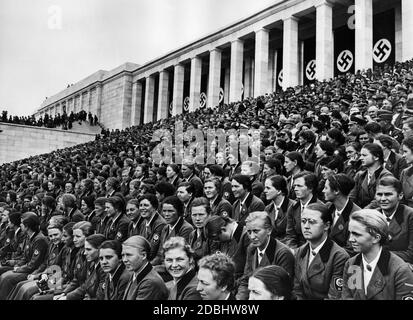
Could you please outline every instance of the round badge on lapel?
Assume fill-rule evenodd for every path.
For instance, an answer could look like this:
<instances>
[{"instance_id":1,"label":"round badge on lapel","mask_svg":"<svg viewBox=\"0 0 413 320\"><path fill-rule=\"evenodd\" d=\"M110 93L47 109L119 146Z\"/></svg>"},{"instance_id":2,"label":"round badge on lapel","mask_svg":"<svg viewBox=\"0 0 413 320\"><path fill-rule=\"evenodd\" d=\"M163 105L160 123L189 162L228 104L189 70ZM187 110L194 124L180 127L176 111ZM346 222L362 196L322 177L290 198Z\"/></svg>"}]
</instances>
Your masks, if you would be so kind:
<instances>
[{"instance_id":1,"label":"round badge on lapel","mask_svg":"<svg viewBox=\"0 0 413 320\"><path fill-rule=\"evenodd\" d=\"M159 235L158 234L154 234L153 239L154 242L157 242L159 239Z\"/></svg>"},{"instance_id":2,"label":"round badge on lapel","mask_svg":"<svg viewBox=\"0 0 413 320\"><path fill-rule=\"evenodd\" d=\"M341 223L338 227L338 228L340 231L344 230L344 227Z\"/></svg>"}]
</instances>

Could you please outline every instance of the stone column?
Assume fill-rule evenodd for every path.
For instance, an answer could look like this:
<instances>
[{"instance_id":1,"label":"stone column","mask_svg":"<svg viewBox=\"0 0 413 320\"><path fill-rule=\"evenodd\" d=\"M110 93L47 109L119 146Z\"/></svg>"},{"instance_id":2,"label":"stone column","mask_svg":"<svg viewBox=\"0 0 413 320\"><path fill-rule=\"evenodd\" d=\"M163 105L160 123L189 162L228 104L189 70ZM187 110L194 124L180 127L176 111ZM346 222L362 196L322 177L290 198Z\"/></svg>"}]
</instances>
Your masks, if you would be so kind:
<instances>
[{"instance_id":1,"label":"stone column","mask_svg":"<svg viewBox=\"0 0 413 320\"><path fill-rule=\"evenodd\" d=\"M155 78L152 76L148 76L146 79L145 104L144 102L144 124L151 122L153 119L154 96L155 84Z\"/></svg>"},{"instance_id":2,"label":"stone column","mask_svg":"<svg viewBox=\"0 0 413 320\"><path fill-rule=\"evenodd\" d=\"M230 87L230 102L236 102L241 100L242 86L243 59L244 48L244 44L242 40L238 39L231 43L231 54Z\"/></svg>"},{"instance_id":3,"label":"stone column","mask_svg":"<svg viewBox=\"0 0 413 320\"><path fill-rule=\"evenodd\" d=\"M209 76L208 87L208 91L207 108L213 108L219 104L220 81L221 71L221 66L222 54L221 50L216 48L212 50L211 49L210 53Z\"/></svg>"},{"instance_id":4,"label":"stone column","mask_svg":"<svg viewBox=\"0 0 413 320\"><path fill-rule=\"evenodd\" d=\"M333 18L333 9L332 4L325 2L316 6L316 74L316 78L320 81L330 79L334 77L334 51Z\"/></svg>"},{"instance_id":5,"label":"stone column","mask_svg":"<svg viewBox=\"0 0 413 320\"><path fill-rule=\"evenodd\" d=\"M89 88L88 93L88 98L87 103L88 107L87 108L87 112L89 113L91 109L91 91Z\"/></svg>"},{"instance_id":6,"label":"stone column","mask_svg":"<svg viewBox=\"0 0 413 320\"><path fill-rule=\"evenodd\" d=\"M403 39L402 18L402 12L401 3L398 3L395 7L395 60L398 61L402 61L403 59Z\"/></svg>"},{"instance_id":7,"label":"stone column","mask_svg":"<svg viewBox=\"0 0 413 320\"><path fill-rule=\"evenodd\" d=\"M278 54L278 50L274 50L272 54L272 60L271 58L272 64L272 66L269 73L269 80L271 84L271 91L274 92L275 92L276 88L276 84L278 72L277 66Z\"/></svg>"},{"instance_id":8,"label":"stone column","mask_svg":"<svg viewBox=\"0 0 413 320\"><path fill-rule=\"evenodd\" d=\"M359 70L368 69L373 67L373 57L372 53L373 49L373 0L355 0L355 71Z\"/></svg>"},{"instance_id":9,"label":"stone column","mask_svg":"<svg viewBox=\"0 0 413 320\"><path fill-rule=\"evenodd\" d=\"M293 87L299 84L299 55L298 32L298 19L295 17L290 17L284 20L283 41L283 89L285 90L289 87Z\"/></svg>"},{"instance_id":10,"label":"stone column","mask_svg":"<svg viewBox=\"0 0 413 320\"><path fill-rule=\"evenodd\" d=\"M142 83L138 81L137 81L133 83L132 90L132 100L131 105L132 103L131 116L131 126L135 126L140 124L141 108L142 102L142 98L143 90Z\"/></svg>"},{"instance_id":11,"label":"stone column","mask_svg":"<svg viewBox=\"0 0 413 320\"><path fill-rule=\"evenodd\" d=\"M253 89L252 82L252 58L250 57L246 57L244 63L245 61L244 76L244 97L249 97L253 95L251 93L253 92L252 87Z\"/></svg>"},{"instance_id":12,"label":"stone column","mask_svg":"<svg viewBox=\"0 0 413 320\"><path fill-rule=\"evenodd\" d=\"M98 121L101 122L102 114L101 109L102 111L102 85L100 84L98 85L97 86L97 109L96 107L97 113Z\"/></svg>"},{"instance_id":13,"label":"stone column","mask_svg":"<svg viewBox=\"0 0 413 320\"><path fill-rule=\"evenodd\" d=\"M168 110L169 106L168 97L168 93L169 73L165 70L164 70L160 72L159 77L158 104L157 113L158 111L157 119L163 119L168 117Z\"/></svg>"},{"instance_id":14,"label":"stone column","mask_svg":"<svg viewBox=\"0 0 413 320\"><path fill-rule=\"evenodd\" d=\"M402 56L402 60L405 61L409 60L413 58L413 41L411 40L413 28L413 1L409 0L402 0Z\"/></svg>"},{"instance_id":15,"label":"stone column","mask_svg":"<svg viewBox=\"0 0 413 320\"><path fill-rule=\"evenodd\" d=\"M263 95L269 91L268 80L268 75L269 53L269 31L266 29L261 29L255 32L256 37L255 40L255 55L254 92L254 97L257 97Z\"/></svg>"},{"instance_id":16,"label":"stone column","mask_svg":"<svg viewBox=\"0 0 413 320\"><path fill-rule=\"evenodd\" d=\"M174 116L178 114L182 114L183 110L183 99L184 77L184 66L180 64L174 66L174 73L173 94L173 107L172 116Z\"/></svg>"},{"instance_id":17,"label":"stone column","mask_svg":"<svg viewBox=\"0 0 413 320\"><path fill-rule=\"evenodd\" d=\"M195 111L195 109L199 108L200 102L201 79L202 67L202 59L199 57L195 57L191 59L190 85L190 96L189 112L191 112Z\"/></svg>"},{"instance_id":18,"label":"stone column","mask_svg":"<svg viewBox=\"0 0 413 320\"><path fill-rule=\"evenodd\" d=\"M81 92L79 96L79 113L82 109L83 111L83 92Z\"/></svg>"},{"instance_id":19,"label":"stone column","mask_svg":"<svg viewBox=\"0 0 413 320\"><path fill-rule=\"evenodd\" d=\"M230 91L230 67L226 67L224 70L224 89L223 87L224 93L224 103L227 104L229 103Z\"/></svg>"}]
</instances>

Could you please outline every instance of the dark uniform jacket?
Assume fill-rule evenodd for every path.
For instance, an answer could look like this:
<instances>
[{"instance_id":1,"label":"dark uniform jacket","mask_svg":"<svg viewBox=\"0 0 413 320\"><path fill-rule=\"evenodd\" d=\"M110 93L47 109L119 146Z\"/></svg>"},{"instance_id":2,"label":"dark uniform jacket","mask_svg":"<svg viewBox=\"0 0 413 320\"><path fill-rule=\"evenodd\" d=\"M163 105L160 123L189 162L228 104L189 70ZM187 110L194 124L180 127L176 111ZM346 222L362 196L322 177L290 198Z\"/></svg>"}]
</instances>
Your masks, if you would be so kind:
<instances>
[{"instance_id":1,"label":"dark uniform jacket","mask_svg":"<svg viewBox=\"0 0 413 320\"><path fill-rule=\"evenodd\" d=\"M167 224L163 217L157 212L155 212L153 217L149 225L149 228L146 228L146 219L139 218L138 223L138 231L137 235L140 235L146 238L150 242L151 246L151 251L148 260L151 260L155 258L159 248L161 237L162 231Z\"/></svg>"},{"instance_id":2,"label":"dark uniform jacket","mask_svg":"<svg viewBox=\"0 0 413 320\"><path fill-rule=\"evenodd\" d=\"M22 257L24 249L24 242L26 237L24 233L19 228L12 227L7 230L7 237L3 246L0 250L0 259L8 260L13 259L19 259Z\"/></svg>"},{"instance_id":3,"label":"dark uniform jacket","mask_svg":"<svg viewBox=\"0 0 413 320\"><path fill-rule=\"evenodd\" d=\"M309 257L311 252L309 243L299 248L296 254L296 258L294 282L294 293L298 300L340 299L343 285L343 273L345 262L350 258L346 251L328 237L323 246L308 267Z\"/></svg>"},{"instance_id":4,"label":"dark uniform jacket","mask_svg":"<svg viewBox=\"0 0 413 320\"><path fill-rule=\"evenodd\" d=\"M109 218L106 214L105 216L101 217L99 222L97 223L95 233L97 234L101 234L105 235L105 230L109 220L110 220L110 216Z\"/></svg>"},{"instance_id":5,"label":"dark uniform jacket","mask_svg":"<svg viewBox=\"0 0 413 320\"><path fill-rule=\"evenodd\" d=\"M148 263L141 272L137 275L135 279L133 274L131 275L124 294L123 300L166 300L168 296L168 291L164 282L160 275L155 271L150 263Z\"/></svg>"},{"instance_id":6,"label":"dark uniform jacket","mask_svg":"<svg viewBox=\"0 0 413 320\"><path fill-rule=\"evenodd\" d=\"M246 260L247 254L247 249L250 243L250 240L246 231L246 228L239 223L236 228L230 241L226 242L217 242L219 241L210 242L210 250L209 248L211 254L218 252L218 251L224 253L230 257L234 261L235 265L235 277L236 279L242 276L244 271Z\"/></svg>"},{"instance_id":7,"label":"dark uniform jacket","mask_svg":"<svg viewBox=\"0 0 413 320\"><path fill-rule=\"evenodd\" d=\"M77 222L84 221L85 218L83 214L78 209L74 208L68 213L67 217L68 216L70 222Z\"/></svg>"},{"instance_id":8,"label":"dark uniform jacket","mask_svg":"<svg viewBox=\"0 0 413 320\"><path fill-rule=\"evenodd\" d=\"M400 180L402 184L402 188L404 196L404 201L408 206L413 207L413 166L411 166L403 170L400 176Z\"/></svg>"},{"instance_id":9,"label":"dark uniform jacket","mask_svg":"<svg viewBox=\"0 0 413 320\"><path fill-rule=\"evenodd\" d=\"M363 261L361 253L349 259L345 264L343 276L343 286L342 299L363 300L413 300L413 295L412 291L413 285L413 270L401 258L387 250L383 249L377 264L367 288L367 295L364 289L364 282Z\"/></svg>"},{"instance_id":10,"label":"dark uniform jacket","mask_svg":"<svg viewBox=\"0 0 413 320\"><path fill-rule=\"evenodd\" d=\"M67 296L67 294L81 286L86 280L87 276L87 263L86 258L84 254L84 248L77 250L74 266L73 277L64 290L64 292Z\"/></svg>"},{"instance_id":11,"label":"dark uniform jacket","mask_svg":"<svg viewBox=\"0 0 413 320\"><path fill-rule=\"evenodd\" d=\"M92 224L92 228L93 232L95 232L97 231L97 227L99 224L101 220L101 218L100 216L96 216L96 211L94 210L87 215L86 214L85 221L91 222L90 223Z\"/></svg>"},{"instance_id":12,"label":"dark uniform jacket","mask_svg":"<svg viewBox=\"0 0 413 320\"><path fill-rule=\"evenodd\" d=\"M287 213L290 208L297 202L289 199L285 196L284 200L281 205L278 211L277 219L274 222L275 214L275 208L276 210L275 204L272 200L269 205L266 206L265 210L268 214L270 218L272 223L273 229L271 236L283 242L285 238L286 234L287 218Z\"/></svg>"},{"instance_id":13,"label":"dark uniform jacket","mask_svg":"<svg viewBox=\"0 0 413 320\"><path fill-rule=\"evenodd\" d=\"M370 184L368 184L368 174L367 170L360 171L356 173L355 180L355 186L349 195L350 199L355 203L362 208L368 207L374 209L378 207L378 205L374 203L376 190L379 181L383 178L389 176L393 176L390 172L382 167L376 170L371 179Z\"/></svg>"},{"instance_id":14,"label":"dark uniform jacket","mask_svg":"<svg viewBox=\"0 0 413 320\"><path fill-rule=\"evenodd\" d=\"M193 268L183 276L177 283L175 287L170 290L168 300L202 300L201 296L197 290L198 278L197 280L196 270Z\"/></svg>"},{"instance_id":15,"label":"dark uniform jacket","mask_svg":"<svg viewBox=\"0 0 413 320\"><path fill-rule=\"evenodd\" d=\"M107 222L104 235L105 235L106 239L115 240L122 242L126 240L128 236L128 228L130 221L130 220L126 215L122 213L116 217L111 217Z\"/></svg>"},{"instance_id":16,"label":"dark uniform jacket","mask_svg":"<svg viewBox=\"0 0 413 320\"><path fill-rule=\"evenodd\" d=\"M244 300L248 299L248 279L251 274L255 270L260 267L264 267L270 265L276 265L284 268L289 274L292 280L294 275L294 257L290 249L285 245L279 241L271 237L270 238L269 242L261 261L258 265L258 252L257 248L251 245L248 247L247 252L246 262L243 276L240 280L240 285L238 289L237 298L239 300Z\"/></svg>"},{"instance_id":17,"label":"dark uniform jacket","mask_svg":"<svg viewBox=\"0 0 413 320\"><path fill-rule=\"evenodd\" d=\"M176 224L174 228L171 232L168 224L164 226L161 233L159 247L158 245L158 250L155 257L152 261L152 265L157 265L162 264L163 260L163 250L162 246L169 238L178 236L184 238L186 242L188 242L190 233L194 230L193 226L191 225L181 217L180 217Z\"/></svg>"},{"instance_id":18,"label":"dark uniform jacket","mask_svg":"<svg viewBox=\"0 0 413 320\"><path fill-rule=\"evenodd\" d=\"M186 179L182 179L182 182L189 182L193 185L195 190L194 195L194 197L202 197L203 195L203 185L202 181L197 175L193 174L188 178Z\"/></svg>"},{"instance_id":19,"label":"dark uniform jacket","mask_svg":"<svg viewBox=\"0 0 413 320\"><path fill-rule=\"evenodd\" d=\"M222 182L222 198L227 201L228 201L232 206L235 201L236 200L234 195L233 195L231 182L230 181L226 181L226 179L225 178Z\"/></svg>"},{"instance_id":20,"label":"dark uniform jacket","mask_svg":"<svg viewBox=\"0 0 413 320\"><path fill-rule=\"evenodd\" d=\"M29 237L27 234L24 244L24 253L23 258L17 263L18 269L14 272L21 273L31 273L35 271L42 264L46 261L49 244L47 239L40 231L35 233Z\"/></svg>"},{"instance_id":21,"label":"dark uniform jacket","mask_svg":"<svg viewBox=\"0 0 413 320\"><path fill-rule=\"evenodd\" d=\"M214 215L218 215L224 217L231 217L232 215L232 206L229 201L228 201L220 196L218 196L214 201L211 206L211 216Z\"/></svg>"},{"instance_id":22,"label":"dark uniform jacket","mask_svg":"<svg viewBox=\"0 0 413 320\"><path fill-rule=\"evenodd\" d=\"M299 247L306 243L306 241L303 236L301 228L301 202L297 201L294 205L290 207L287 212L287 222L285 242L289 247L294 249ZM309 203L309 204L314 203L323 203L315 197L317 196L313 196Z\"/></svg>"},{"instance_id":23,"label":"dark uniform jacket","mask_svg":"<svg viewBox=\"0 0 413 320\"><path fill-rule=\"evenodd\" d=\"M64 242L61 242L57 244L51 243L49 246L48 253L47 251L46 259L36 270L31 273L35 275L41 274L44 270L45 272L46 268L57 264L59 256L60 253L64 246Z\"/></svg>"},{"instance_id":24,"label":"dark uniform jacket","mask_svg":"<svg viewBox=\"0 0 413 320\"><path fill-rule=\"evenodd\" d=\"M65 245L60 252L56 262L56 264L60 266L62 271L62 284L66 284L73 280L74 276L74 272L76 263L77 253L79 249L74 247L73 245L69 247Z\"/></svg>"},{"instance_id":25,"label":"dark uniform jacket","mask_svg":"<svg viewBox=\"0 0 413 320\"><path fill-rule=\"evenodd\" d=\"M232 215L233 219L243 225L245 225L245 219L248 217L249 213L257 211L264 211L265 207L263 202L262 201L262 200L255 196L250 192L242 206L241 205L241 201L243 200L237 199L233 205L233 210Z\"/></svg>"},{"instance_id":26,"label":"dark uniform jacket","mask_svg":"<svg viewBox=\"0 0 413 320\"><path fill-rule=\"evenodd\" d=\"M111 280L108 274L106 277L103 288L103 296L104 300L122 300L131 275L131 274L125 267L121 262L119 266L113 275Z\"/></svg>"},{"instance_id":27,"label":"dark uniform jacket","mask_svg":"<svg viewBox=\"0 0 413 320\"><path fill-rule=\"evenodd\" d=\"M225 169L224 167L224 171L227 177L231 180L233 176L241 173L241 163L238 162L235 166L232 166L228 165Z\"/></svg>"},{"instance_id":28,"label":"dark uniform jacket","mask_svg":"<svg viewBox=\"0 0 413 320\"><path fill-rule=\"evenodd\" d=\"M85 281L77 288L67 294L67 300L82 300L86 298L92 300L96 299L103 300L103 289L106 275L102 269L98 260L86 264L86 269L87 269Z\"/></svg>"},{"instance_id":29,"label":"dark uniform jacket","mask_svg":"<svg viewBox=\"0 0 413 320\"><path fill-rule=\"evenodd\" d=\"M388 161L386 162L385 169L386 169L393 174L393 176L399 179L401 173L407 166L406 160L400 155L395 153L396 152L391 151Z\"/></svg>"},{"instance_id":30,"label":"dark uniform jacket","mask_svg":"<svg viewBox=\"0 0 413 320\"><path fill-rule=\"evenodd\" d=\"M330 232L329 237L336 243L340 246L344 248L350 255L353 255L353 250L351 244L348 242L349 236L348 226L349 222L349 218L352 213L361 209L349 199L344 209L338 219L336 223L330 228ZM327 203L328 209L334 220L335 211L336 209L334 203Z\"/></svg>"},{"instance_id":31,"label":"dark uniform jacket","mask_svg":"<svg viewBox=\"0 0 413 320\"><path fill-rule=\"evenodd\" d=\"M195 261L197 261L203 257L209 254L210 244L210 243L206 237L203 229L202 228L201 233L198 237L198 231L199 230L195 229L190 233L189 237L189 241L188 242L194 252L194 257Z\"/></svg>"},{"instance_id":32,"label":"dark uniform jacket","mask_svg":"<svg viewBox=\"0 0 413 320\"><path fill-rule=\"evenodd\" d=\"M389 241L386 248L404 260L405 262L413 264L413 209L404 205L400 204L397 209L389 225Z\"/></svg>"}]
</instances>

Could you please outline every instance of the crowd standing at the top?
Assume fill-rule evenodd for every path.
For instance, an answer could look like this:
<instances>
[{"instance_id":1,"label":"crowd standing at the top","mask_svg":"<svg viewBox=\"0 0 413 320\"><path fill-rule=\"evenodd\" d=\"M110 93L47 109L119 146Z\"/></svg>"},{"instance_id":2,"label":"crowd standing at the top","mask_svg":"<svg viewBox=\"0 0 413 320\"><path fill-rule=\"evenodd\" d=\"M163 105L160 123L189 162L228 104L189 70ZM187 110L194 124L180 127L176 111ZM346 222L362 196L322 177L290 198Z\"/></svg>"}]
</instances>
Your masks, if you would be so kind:
<instances>
[{"instance_id":1,"label":"crowd standing at the top","mask_svg":"<svg viewBox=\"0 0 413 320\"><path fill-rule=\"evenodd\" d=\"M413 60L381 68L339 76L330 81L318 82L210 109L203 109L120 131L105 131L92 142L0 166L0 259L0 299L71 300L92 299L123 300L168 299L172 300L295 299L363 299L412 300L413 294ZM153 151L165 142L162 155L172 153L172 158L156 162ZM167 143L169 133L182 140L184 149ZM192 136L191 128L204 132L206 146ZM205 165L194 160L201 154L205 154ZM175 131L175 123L183 122L183 132ZM226 144L222 146L220 130L225 133ZM183 154L183 162L173 163L173 159ZM251 157L258 152L259 160Z\"/></svg>"},{"instance_id":2,"label":"crowd standing at the top","mask_svg":"<svg viewBox=\"0 0 413 320\"><path fill-rule=\"evenodd\" d=\"M90 112L88 114L84 109L76 113L72 112L68 115L65 110L62 115L59 113L54 117L46 113L43 117L36 119L34 115L30 116L16 116L8 115L8 112L4 110L0 118L0 122L33 126L41 127L52 128L62 127L63 130L68 130L72 129L73 123L77 121L80 123L88 121L91 126L98 125L98 118Z\"/></svg>"}]
</instances>

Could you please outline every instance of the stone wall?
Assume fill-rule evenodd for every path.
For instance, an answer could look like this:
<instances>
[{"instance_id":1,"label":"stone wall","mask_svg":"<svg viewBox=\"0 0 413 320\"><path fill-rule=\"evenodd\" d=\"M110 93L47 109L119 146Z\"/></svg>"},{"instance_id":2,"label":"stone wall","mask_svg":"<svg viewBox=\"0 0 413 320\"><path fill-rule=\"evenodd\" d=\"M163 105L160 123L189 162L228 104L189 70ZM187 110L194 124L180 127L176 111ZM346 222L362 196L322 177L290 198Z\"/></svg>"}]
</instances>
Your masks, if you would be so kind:
<instances>
[{"instance_id":1,"label":"stone wall","mask_svg":"<svg viewBox=\"0 0 413 320\"><path fill-rule=\"evenodd\" d=\"M14 124L0 123L0 165L6 163L26 158L32 156L51 152L55 150L64 148L92 141L95 139L95 135L91 134L73 132L54 129L42 128Z\"/></svg>"}]
</instances>

